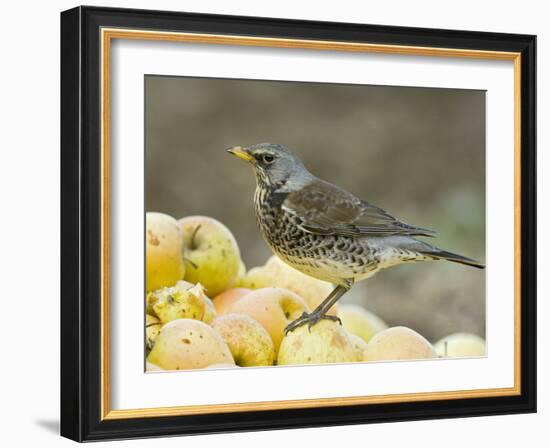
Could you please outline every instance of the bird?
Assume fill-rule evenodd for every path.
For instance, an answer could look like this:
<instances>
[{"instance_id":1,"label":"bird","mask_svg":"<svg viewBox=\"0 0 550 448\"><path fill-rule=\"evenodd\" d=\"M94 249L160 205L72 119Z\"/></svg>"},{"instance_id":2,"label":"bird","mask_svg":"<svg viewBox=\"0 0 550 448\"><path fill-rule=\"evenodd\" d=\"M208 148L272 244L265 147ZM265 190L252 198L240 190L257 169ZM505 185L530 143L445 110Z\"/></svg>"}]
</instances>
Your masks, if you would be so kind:
<instances>
[{"instance_id":1,"label":"bird","mask_svg":"<svg viewBox=\"0 0 550 448\"><path fill-rule=\"evenodd\" d=\"M248 146L236 146L226 149L229 153L247 162L252 166L256 182L254 205L256 220L263 238L274 254L288 265L309 276L332 283L336 287L312 312L306 312L286 326L285 335L303 325L308 324L309 329L324 318L342 323L339 318L326 312L357 282L369 278L382 269L413 262L445 260L482 269L486 267L481 262L434 246L422 241L417 237L434 237L436 232L427 228L406 224L381 208L357 197L347 190L317 177L311 173L291 150L281 144L269 143L261 143Z\"/></svg>"}]
</instances>

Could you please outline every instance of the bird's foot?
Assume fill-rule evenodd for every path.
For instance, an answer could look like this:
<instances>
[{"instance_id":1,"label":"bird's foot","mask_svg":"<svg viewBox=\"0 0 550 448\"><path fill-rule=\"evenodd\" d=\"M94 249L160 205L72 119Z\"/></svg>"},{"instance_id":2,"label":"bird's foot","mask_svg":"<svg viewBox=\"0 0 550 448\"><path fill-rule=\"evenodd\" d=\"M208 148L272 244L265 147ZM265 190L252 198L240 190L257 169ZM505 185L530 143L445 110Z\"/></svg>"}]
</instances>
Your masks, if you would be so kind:
<instances>
[{"instance_id":1,"label":"bird's foot","mask_svg":"<svg viewBox=\"0 0 550 448\"><path fill-rule=\"evenodd\" d=\"M299 327L307 323L308 325L308 330L311 331L311 327L320 321L320 320L325 319L338 322L341 326L343 324L338 316L330 315L325 314L321 312L317 312L313 311L315 312L309 313L305 312L298 318L285 327L284 331L285 335Z\"/></svg>"}]
</instances>

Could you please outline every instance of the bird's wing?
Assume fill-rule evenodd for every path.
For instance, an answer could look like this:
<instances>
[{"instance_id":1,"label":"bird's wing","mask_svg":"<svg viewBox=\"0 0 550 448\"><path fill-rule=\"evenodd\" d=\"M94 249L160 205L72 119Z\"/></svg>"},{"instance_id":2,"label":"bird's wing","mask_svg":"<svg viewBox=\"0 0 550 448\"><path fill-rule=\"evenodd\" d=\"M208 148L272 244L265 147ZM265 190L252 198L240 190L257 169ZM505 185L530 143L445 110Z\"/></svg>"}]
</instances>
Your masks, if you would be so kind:
<instances>
[{"instance_id":1,"label":"bird's wing","mask_svg":"<svg viewBox=\"0 0 550 448\"><path fill-rule=\"evenodd\" d=\"M283 202L282 207L285 211L301 219L300 227L306 232L318 234L335 234L351 236L371 235L376 236L401 235L415 235L432 236L435 232L424 228L412 226L401 222L384 210L358 198L343 189L324 181L317 179L295 192L290 193Z\"/></svg>"}]
</instances>

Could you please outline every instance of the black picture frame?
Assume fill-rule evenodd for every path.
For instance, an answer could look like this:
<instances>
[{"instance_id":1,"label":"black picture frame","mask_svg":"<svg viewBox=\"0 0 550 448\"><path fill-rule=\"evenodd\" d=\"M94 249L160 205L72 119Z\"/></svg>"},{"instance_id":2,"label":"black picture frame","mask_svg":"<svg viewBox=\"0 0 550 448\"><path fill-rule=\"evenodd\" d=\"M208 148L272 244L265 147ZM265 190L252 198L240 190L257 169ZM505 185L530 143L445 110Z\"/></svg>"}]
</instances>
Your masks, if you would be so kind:
<instances>
[{"instance_id":1,"label":"black picture frame","mask_svg":"<svg viewBox=\"0 0 550 448\"><path fill-rule=\"evenodd\" d=\"M536 129L536 36L526 35L292 20L92 7L78 7L61 13L61 354L61 435L79 441L305 427L536 412L536 168L535 151ZM101 419L101 256L100 247L102 206L101 202L100 101L100 31L102 27L316 40L513 52L521 53L521 261L521 304L520 311L521 333L521 394L511 396L261 411L139 418Z\"/></svg>"}]
</instances>

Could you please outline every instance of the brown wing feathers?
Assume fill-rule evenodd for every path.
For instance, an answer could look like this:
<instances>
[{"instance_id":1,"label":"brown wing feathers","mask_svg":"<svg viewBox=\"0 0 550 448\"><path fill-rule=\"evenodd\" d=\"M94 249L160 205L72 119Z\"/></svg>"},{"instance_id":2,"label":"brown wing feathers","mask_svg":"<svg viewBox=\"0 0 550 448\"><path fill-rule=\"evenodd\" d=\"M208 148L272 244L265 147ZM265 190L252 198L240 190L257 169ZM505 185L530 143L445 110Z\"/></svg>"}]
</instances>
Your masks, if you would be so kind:
<instances>
[{"instance_id":1,"label":"brown wing feathers","mask_svg":"<svg viewBox=\"0 0 550 448\"><path fill-rule=\"evenodd\" d=\"M336 234L352 236L373 235L383 236L388 235L413 235L433 236L434 232L428 229L412 226L401 222L382 209L359 199L350 193L336 186L324 181L317 179L297 191L289 194L282 205L285 210L295 215L303 221L302 228L310 233L327 234Z\"/></svg>"}]
</instances>

